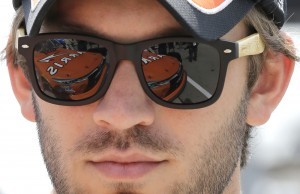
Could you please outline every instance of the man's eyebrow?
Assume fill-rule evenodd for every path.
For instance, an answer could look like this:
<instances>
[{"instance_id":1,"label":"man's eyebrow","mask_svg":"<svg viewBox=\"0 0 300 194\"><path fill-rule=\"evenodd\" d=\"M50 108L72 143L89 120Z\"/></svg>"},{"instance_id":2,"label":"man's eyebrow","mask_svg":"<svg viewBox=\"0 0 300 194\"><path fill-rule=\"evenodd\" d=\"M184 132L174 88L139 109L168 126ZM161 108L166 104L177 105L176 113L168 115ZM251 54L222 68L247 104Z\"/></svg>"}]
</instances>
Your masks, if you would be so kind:
<instances>
[{"instance_id":1,"label":"man's eyebrow","mask_svg":"<svg viewBox=\"0 0 300 194\"><path fill-rule=\"evenodd\" d=\"M103 34L101 31L97 30L99 31L97 31L93 29L88 27L89 26L83 26L71 24L62 24L60 28L58 29L60 29L64 32L76 33L90 35L99 37L104 38L105 38L104 32Z\"/></svg>"}]
</instances>

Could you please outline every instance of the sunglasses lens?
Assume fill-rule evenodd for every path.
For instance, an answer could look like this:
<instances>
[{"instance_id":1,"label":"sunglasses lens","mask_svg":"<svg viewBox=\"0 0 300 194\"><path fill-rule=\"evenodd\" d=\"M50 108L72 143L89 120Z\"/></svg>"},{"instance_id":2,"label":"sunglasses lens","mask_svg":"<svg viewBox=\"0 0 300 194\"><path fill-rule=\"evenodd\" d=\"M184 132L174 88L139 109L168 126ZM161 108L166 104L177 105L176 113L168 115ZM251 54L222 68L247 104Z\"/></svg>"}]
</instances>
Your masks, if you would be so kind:
<instances>
[{"instance_id":1,"label":"sunglasses lens","mask_svg":"<svg viewBox=\"0 0 300 194\"><path fill-rule=\"evenodd\" d=\"M39 42L34 49L34 59L36 80L37 80L40 90L47 96L60 100L72 100L74 101L86 99L96 94L99 90L105 81L107 73L109 61L108 53L106 48L98 44L81 40L67 39L61 38L63 39L50 39Z\"/></svg>"},{"instance_id":2,"label":"sunglasses lens","mask_svg":"<svg viewBox=\"0 0 300 194\"><path fill-rule=\"evenodd\" d=\"M175 104L194 104L204 102L212 98L216 91L219 79L220 69L220 59L218 51L213 47L205 44L194 42L169 42L171 43L157 44L143 51L142 56L142 67L145 79L150 90L159 98L165 101Z\"/></svg>"}]
</instances>

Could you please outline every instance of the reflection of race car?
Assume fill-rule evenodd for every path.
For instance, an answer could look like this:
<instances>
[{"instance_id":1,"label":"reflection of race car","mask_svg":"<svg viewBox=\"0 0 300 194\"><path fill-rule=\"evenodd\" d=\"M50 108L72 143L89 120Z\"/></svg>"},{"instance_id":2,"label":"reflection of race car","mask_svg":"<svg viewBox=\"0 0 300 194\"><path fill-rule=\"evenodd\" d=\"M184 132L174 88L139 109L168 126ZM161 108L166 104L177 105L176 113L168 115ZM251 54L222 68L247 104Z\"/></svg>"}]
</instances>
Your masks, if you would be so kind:
<instances>
[{"instance_id":1,"label":"reflection of race car","mask_svg":"<svg viewBox=\"0 0 300 194\"><path fill-rule=\"evenodd\" d=\"M180 55L173 54L171 55L158 55L148 51L144 51L142 56L144 76L149 86L154 94L166 100L171 101L178 97L181 93L185 86L187 78L186 72L183 69L181 62Z\"/></svg>"},{"instance_id":2,"label":"reflection of race car","mask_svg":"<svg viewBox=\"0 0 300 194\"><path fill-rule=\"evenodd\" d=\"M106 52L100 48L83 52L59 47L46 53L35 51L35 60L37 79L38 79L41 90L49 96L64 99L80 100L93 95L96 93L103 82L108 68L105 62L105 56ZM146 80L153 93L158 96L166 100L172 100L178 97L185 86L187 77L185 72L182 67L181 60L175 55L158 55L148 51L143 51L142 65Z\"/></svg>"},{"instance_id":3,"label":"reflection of race car","mask_svg":"<svg viewBox=\"0 0 300 194\"><path fill-rule=\"evenodd\" d=\"M38 77L41 89L50 96L59 98L79 100L85 98L85 96L90 96L94 94L97 90L101 84L107 71L107 67L105 63L105 57L98 52L81 52L67 49L63 48L58 48L52 52L44 53L35 51L34 55L36 68L37 77Z\"/></svg>"}]
</instances>

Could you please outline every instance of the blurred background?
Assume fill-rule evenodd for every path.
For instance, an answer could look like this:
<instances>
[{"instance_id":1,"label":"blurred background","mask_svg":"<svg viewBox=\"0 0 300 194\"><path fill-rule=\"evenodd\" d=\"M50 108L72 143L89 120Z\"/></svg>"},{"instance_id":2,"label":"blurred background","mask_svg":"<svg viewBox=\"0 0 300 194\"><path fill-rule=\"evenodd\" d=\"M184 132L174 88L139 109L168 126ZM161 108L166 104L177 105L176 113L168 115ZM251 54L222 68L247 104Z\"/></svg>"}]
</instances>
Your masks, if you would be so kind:
<instances>
[{"instance_id":1,"label":"blurred background","mask_svg":"<svg viewBox=\"0 0 300 194\"><path fill-rule=\"evenodd\" d=\"M252 155L247 168L243 170L242 179L242 189L244 194L300 194L300 67L297 63L291 82L286 95L281 103L273 114L269 122L262 126L254 130L251 142L251 151ZM2 89L0 93L0 119L1 124L0 131L0 194L49 194L52 188L41 156L35 124L27 121L21 115L19 106L11 90L5 61L1 61L0 70L0 85ZM300 50L300 0L288 0L289 4L289 20L284 28L294 38L296 46ZM14 13L10 0L0 1L0 16L1 20L0 41L0 51L4 48L7 40L12 18Z\"/></svg>"}]
</instances>

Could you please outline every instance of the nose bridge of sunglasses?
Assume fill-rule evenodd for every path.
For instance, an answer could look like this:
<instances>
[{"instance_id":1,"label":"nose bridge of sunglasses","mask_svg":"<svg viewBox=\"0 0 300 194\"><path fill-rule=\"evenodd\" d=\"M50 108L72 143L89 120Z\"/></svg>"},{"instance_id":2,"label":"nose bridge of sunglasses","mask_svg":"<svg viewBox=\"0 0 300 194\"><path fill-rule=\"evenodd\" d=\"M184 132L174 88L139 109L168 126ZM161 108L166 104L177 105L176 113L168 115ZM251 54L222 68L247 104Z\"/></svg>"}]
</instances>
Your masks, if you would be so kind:
<instances>
[{"instance_id":1,"label":"nose bridge of sunglasses","mask_svg":"<svg viewBox=\"0 0 300 194\"><path fill-rule=\"evenodd\" d=\"M116 44L114 47L115 56L116 63L120 62L122 60L128 60L134 63L137 63L140 56L138 53L137 47L134 45L133 44L131 45Z\"/></svg>"},{"instance_id":2,"label":"nose bridge of sunglasses","mask_svg":"<svg viewBox=\"0 0 300 194\"><path fill-rule=\"evenodd\" d=\"M135 44L119 44L115 43L112 48L112 52L110 56L110 61L112 66L111 73L112 71L111 76L109 76L108 80L111 80L108 82L111 82L115 74L117 68L121 61L129 61L133 65L138 78L140 82L144 82L142 80L143 78L140 65L141 65L142 55L142 51L140 46Z\"/></svg>"}]
</instances>

